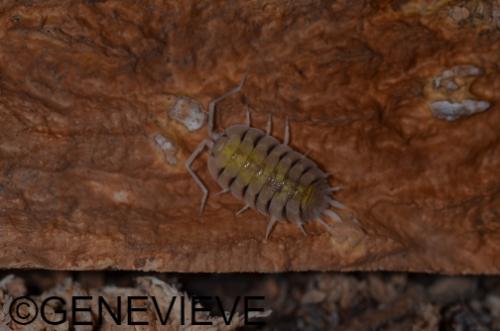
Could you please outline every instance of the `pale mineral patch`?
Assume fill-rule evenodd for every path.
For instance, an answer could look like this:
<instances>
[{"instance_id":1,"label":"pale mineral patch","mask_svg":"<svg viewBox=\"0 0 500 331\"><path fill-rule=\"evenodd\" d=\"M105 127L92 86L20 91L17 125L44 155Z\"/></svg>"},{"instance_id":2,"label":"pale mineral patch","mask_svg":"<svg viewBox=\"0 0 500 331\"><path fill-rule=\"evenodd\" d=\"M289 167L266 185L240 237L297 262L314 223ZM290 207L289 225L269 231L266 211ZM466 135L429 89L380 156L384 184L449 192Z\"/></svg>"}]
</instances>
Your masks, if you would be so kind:
<instances>
[{"instance_id":1,"label":"pale mineral patch","mask_svg":"<svg viewBox=\"0 0 500 331\"><path fill-rule=\"evenodd\" d=\"M206 115L203 111L203 108L200 103L190 98L186 97L179 97L173 107L169 112L169 116L180 123L184 125L190 132L195 131L201 128L204 124L206 120Z\"/></svg>"},{"instance_id":2,"label":"pale mineral patch","mask_svg":"<svg viewBox=\"0 0 500 331\"><path fill-rule=\"evenodd\" d=\"M446 80L447 82L446 86L447 88L456 89L457 87L456 83L452 81L447 81L449 80L455 77L460 77L479 76L483 73L482 69L474 65L458 65L444 71L434 79L434 86L436 90L445 84L441 83Z\"/></svg>"},{"instance_id":3,"label":"pale mineral patch","mask_svg":"<svg viewBox=\"0 0 500 331\"><path fill-rule=\"evenodd\" d=\"M113 194L113 199L115 202L122 203L127 203L128 201L128 193L125 191L118 191Z\"/></svg>"},{"instance_id":4,"label":"pale mineral patch","mask_svg":"<svg viewBox=\"0 0 500 331\"><path fill-rule=\"evenodd\" d=\"M176 146L174 141L160 134L156 134L153 138L155 142L157 147L162 151L168 164L172 165L176 165L177 163L176 152Z\"/></svg>"},{"instance_id":5,"label":"pale mineral patch","mask_svg":"<svg viewBox=\"0 0 500 331\"><path fill-rule=\"evenodd\" d=\"M468 99L461 102L453 102L445 100L432 102L431 105L432 114L437 118L444 119L449 121L453 121L465 116L469 116L479 112L483 112L489 109L490 103L486 101L480 100L472 100Z\"/></svg>"}]
</instances>

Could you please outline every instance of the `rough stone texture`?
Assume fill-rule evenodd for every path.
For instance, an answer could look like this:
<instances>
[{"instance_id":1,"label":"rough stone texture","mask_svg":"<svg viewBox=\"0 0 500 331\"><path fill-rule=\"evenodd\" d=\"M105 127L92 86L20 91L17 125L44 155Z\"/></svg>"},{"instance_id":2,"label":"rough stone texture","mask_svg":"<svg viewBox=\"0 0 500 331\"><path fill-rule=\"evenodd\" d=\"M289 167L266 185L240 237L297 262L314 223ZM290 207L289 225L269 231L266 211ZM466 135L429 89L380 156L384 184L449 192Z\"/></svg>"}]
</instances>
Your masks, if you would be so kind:
<instances>
[{"instance_id":1,"label":"rough stone texture","mask_svg":"<svg viewBox=\"0 0 500 331\"><path fill-rule=\"evenodd\" d=\"M244 297L261 296L262 300L254 301L252 306L263 308L265 312L254 312L259 318L249 322L264 322L265 326L257 327L248 325L235 330L288 331L336 330L355 331L377 330L384 331L458 331L463 330L486 331L500 331L500 277L482 276L453 276L399 273L351 273L319 272L272 274L239 273L219 274L141 273L122 271L100 271L85 272L19 270L10 275L0 271L0 330L5 331L75 331L167 331L171 330L194 331L222 330L222 310L216 300L220 299L227 321L234 306L235 315L231 321L244 325ZM41 320L40 313L34 322L23 327L16 322L26 322L34 318L31 313L20 319L18 315L8 313L21 302L13 300L22 295L29 295L40 308L40 301L54 295L66 299L67 323L51 326ZM161 318L166 319L166 309L173 300L173 296L177 296L166 327L158 326L158 313L150 297L148 308L150 327L127 326L127 295L152 295L160 305ZM214 323L207 330L206 326L195 326L189 321L191 304L186 300L184 308L186 320L183 328L179 319L180 294L194 302L205 297L200 303L209 310ZM105 323L99 324L99 311L97 306L98 295L104 296L111 306L113 312L117 313L117 298L121 297L123 323L119 327L103 309ZM92 326L77 325L71 313L71 296L92 296L91 301L80 301L78 307L92 307L92 313L80 312L77 316L78 321L94 321ZM131 315L136 320L145 320L142 313L136 312ZM62 319L60 314L47 316L54 321ZM202 313L197 313L196 320L206 320ZM135 307L144 305L140 300L133 303ZM26 307L21 307L21 314L25 311Z\"/></svg>"},{"instance_id":2,"label":"rough stone texture","mask_svg":"<svg viewBox=\"0 0 500 331\"><path fill-rule=\"evenodd\" d=\"M240 1L236 2L168 1L57 1L2 1L0 15L0 266L15 268L95 269L108 268L175 271L371 270L375 269L458 273L498 273L500 269L500 108L500 3L496 1L389 1ZM363 232L346 222L333 237L317 224L306 225L307 238L293 224L279 224L268 242L263 241L267 219L252 210L237 218L233 214L242 204L230 195L211 196L202 218L197 213L201 193L182 164L207 133L206 126L194 132L167 116L179 97L189 97L203 104L234 86L246 72L249 78L241 94L220 104L219 126L242 122L245 106L252 110L254 125L263 127L269 112L274 113L274 132L281 138L286 114L291 120L292 146L318 162L332 177L331 184L344 187L336 196L359 219ZM486 111L451 122L433 116L429 104L439 100L458 102L469 99L486 101L492 106ZM481 69L481 75L457 78L451 90L436 90L435 79L451 67L472 65ZM174 143L178 163L170 165L153 137L160 134ZM205 168L206 154L195 163L195 168L213 193L219 190Z\"/></svg>"},{"instance_id":3,"label":"rough stone texture","mask_svg":"<svg viewBox=\"0 0 500 331\"><path fill-rule=\"evenodd\" d=\"M180 291L175 287L155 277L137 277L135 286L131 288L118 287L114 285L95 288L83 286L69 277L63 280L55 287L48 289L39 295L34 295L29 291L23 279L10 275L0 280L0 331L35 331L42 330L65 331L73 330L84 331L136 331L140 330L165 331L185 330L190 331L231 331L269 316L273 310L263 308L261 299L261 312L252 311L242 314L235 310L227 311L223 304L217 315L212 313L210 307L205 307L198 297L190 298L188 294ZM233 299L233 305L241 310L243 305ZM109 305L109 311L100 302L101 298ZM193 307L204 310L195 312L193 319ZM26 295L31 295L31 302L25 299ZM129 298L135 298L129 306ZM77 303L72 300L79 296ZM89 299L81 300L82 296ZM137 299L139 296L146 299Z\"/></svg>"}]
</instances>

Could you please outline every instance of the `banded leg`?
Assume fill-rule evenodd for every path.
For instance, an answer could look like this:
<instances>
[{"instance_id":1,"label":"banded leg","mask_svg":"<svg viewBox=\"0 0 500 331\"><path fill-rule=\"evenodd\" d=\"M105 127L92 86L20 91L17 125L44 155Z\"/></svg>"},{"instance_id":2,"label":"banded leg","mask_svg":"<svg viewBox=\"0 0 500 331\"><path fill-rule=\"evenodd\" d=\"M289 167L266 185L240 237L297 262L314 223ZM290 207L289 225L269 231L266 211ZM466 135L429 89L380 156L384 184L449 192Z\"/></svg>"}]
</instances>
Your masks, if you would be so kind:
<instances>
[{"instance_id":1,"label":"banded leg","mask_svg":"<svg viewBox=\"0 0 500 331\"><path fill-rule=\"evenodd\" d=\"M196 183L201 189L203 191L203 195L200 206L200 212L199 210L200 216L202 213L207 200L208 194L208 190L203 183L195 173L191 167L192 163L196 158L202 152L205 147L211 147L214 143L209 139L205 139L199 144L187 160L185 164L187 170L190 174Z\"/></svg>"},{"instance_id":2,"label":"banded leg","mask_svg":"<svg viewBox=\"0 0 500 331\"><path fill-rule=\"evenodd\" d=\"M246 75L245 75L240 82L238 86L223 94L223 95L216 98L211 101L208 106L209 110L208 127L208 131L209 137L214 139L217 138L217 133L214 132L215 113L216 105L217 103L226 98L239 92L242 88L246 79Z\"/></svg>"}]
</instances>

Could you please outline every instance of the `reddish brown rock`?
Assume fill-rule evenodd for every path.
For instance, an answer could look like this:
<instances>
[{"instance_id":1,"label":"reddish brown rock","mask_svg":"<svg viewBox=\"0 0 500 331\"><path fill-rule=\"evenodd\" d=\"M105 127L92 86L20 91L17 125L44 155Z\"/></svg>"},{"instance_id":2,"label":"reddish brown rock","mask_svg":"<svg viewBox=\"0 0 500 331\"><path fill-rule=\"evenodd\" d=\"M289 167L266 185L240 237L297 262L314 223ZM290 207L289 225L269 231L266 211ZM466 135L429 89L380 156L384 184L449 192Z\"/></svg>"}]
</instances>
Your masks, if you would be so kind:
<instances>
[{"instance_id":1,"label":"reddish brown rock","mask_svg":"<svg viewBox=\"0 0 500 331\"><path fill-rule=\"evenodd\" d=\"M219 3L144 1L133 3L118 1L9 1L2 3L0 37L0 266L11 268L99 269L104 268L179 271L371 270L375 269L457 273L498 273L500 269L500 112L498 108L500 77L500 33L498 22L500 4L488 2L472 7L446 1L338 2L329 5L319 1L275 2L247 1ZM263 127L270 111L274 116L274 133L281 138L286 115L291 119L292 146L318 162L332 176L331 183L344 188L337 196L359 220L364 232L346 222L331 235L315 224L306 225L307 238L292 224L278 224L268 243L263 241L267 219L251 210L237 218L233 214L243 205L232 196L211 196L203 216L197 215L201 192L186 171L182 163L207 134L206 126L193 132L168 113L181 97L204 104L236 85L245 73L249 76L242 93L219 104L219 127L243 121L245 106L251 109L255 126ZM488 108L477 112L437 116L430 109L434 101L465 104L466 100L488 103ZM447 85L436 85L436 79L459 65L480 68L479 74L446 77ZM206 169L206 154L194 166L213 194L219 190Z\"/></svg>"}]
</instances>

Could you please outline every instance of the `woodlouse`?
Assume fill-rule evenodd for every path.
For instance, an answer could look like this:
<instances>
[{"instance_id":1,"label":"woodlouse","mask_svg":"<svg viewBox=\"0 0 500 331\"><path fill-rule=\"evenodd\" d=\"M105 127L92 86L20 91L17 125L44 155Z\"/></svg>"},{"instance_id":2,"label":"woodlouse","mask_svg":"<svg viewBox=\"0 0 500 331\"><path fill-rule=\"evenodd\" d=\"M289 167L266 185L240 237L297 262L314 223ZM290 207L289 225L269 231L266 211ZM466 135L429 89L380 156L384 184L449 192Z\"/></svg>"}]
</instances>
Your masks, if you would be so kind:
<instances>
[{"instance_id":1,"label":"woodlouse","mask_svg":"<svg viewBox=\"0 0 500 331\"><path fill-rule=\"evenodd\" d=\"M305 233L303 226L306 222L316 220L331 232L331 226L319 217L325 215L336 221L341 222L340 216L328 207L345 208L342 204L332 198L331 193L339 190L328 186L327 175L311 159L289 147L289 128L288 119L286 120L284 140L282 144L271 135L271 115L269 119L266 132L250 126L250 114L247 110L246 123L227 127L222 134L214 131L214 123L216 104L225 98L237 93L241 90L246 78L244 76L239 85L209 103L208 138L201 142L186 161L186 168L203 192L200 210L202 214L208 195L208 190L191 168L192 163L205 147L209 148L208 168L211 175L222 188L221 193L230 192L239 199L244 201L245 205L237 214L241 213L250 207L256 209L261 213L270 217L265 236L267 240L276 222L283 220L287 220L296 224Z\"/></svg>"}]
</instances>

